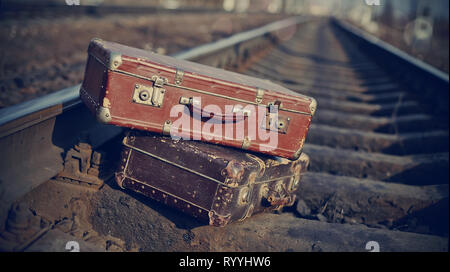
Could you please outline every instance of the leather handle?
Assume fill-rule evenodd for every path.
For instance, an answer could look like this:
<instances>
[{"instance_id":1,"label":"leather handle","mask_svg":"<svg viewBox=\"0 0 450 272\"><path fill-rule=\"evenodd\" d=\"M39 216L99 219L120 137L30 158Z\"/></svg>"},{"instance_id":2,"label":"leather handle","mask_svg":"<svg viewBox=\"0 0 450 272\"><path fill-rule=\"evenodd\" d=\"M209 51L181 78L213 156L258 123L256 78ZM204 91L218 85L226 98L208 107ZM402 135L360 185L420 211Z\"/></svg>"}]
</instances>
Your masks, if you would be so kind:
<instances>
[{"instance_id":1,"label":"leather handle","mask_svg":"<svg viewBox=\"0 0 450 272\"><path fill-rule=\"evenodd\" d=\"M193 113L198 114L198 116L207 117L214 120L222 122L235 122L244 121L252 113L249 111L247 111L239 107L235 106L232 113L225 113L225 114L207 111L201 108L201 104L197 99L190 97L192 98L180 97L180 104L187 105Z\"/></svg>"}]
</instances>

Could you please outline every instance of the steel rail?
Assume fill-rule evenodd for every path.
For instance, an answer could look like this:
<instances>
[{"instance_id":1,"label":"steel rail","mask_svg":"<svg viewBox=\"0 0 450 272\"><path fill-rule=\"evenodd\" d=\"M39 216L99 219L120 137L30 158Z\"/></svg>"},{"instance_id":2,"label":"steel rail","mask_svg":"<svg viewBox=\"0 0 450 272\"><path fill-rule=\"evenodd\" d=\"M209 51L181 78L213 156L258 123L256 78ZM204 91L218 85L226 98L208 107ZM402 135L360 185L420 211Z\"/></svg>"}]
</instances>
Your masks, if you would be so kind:
<instances>
[{"instance_id":1,"label":"steel rail","mask_svg":"<svg viewBox=\"0 0 450 272\"><path fill-rule=\"evenodd\" d=\"M370 56L375 56L371 59L381 66L398 80L414 92L424 100L424 106L428 107L428 111L433 114L441 116L441 118L448 118L449 96L449 75L430 65L421 60L416 58L401 50L355 26L345 21L336 18L332 18L332 23L351 37L360 48Z\"/></svg>"},{"instance_id":2,"label":"steel rail","mask_svg":"<svg viewBox=\"0 0 450 272\"><path fill-rule=\"evenodd\" d=\"M449 74L445 73L434 67L426 63L421 60L414 57L403 51L384 41L379 38L372 35L354 26L347 22L340 20L335 19L334 22L338 24L344 29L363 40L377 47L390 53L394 57L399 58L415 66L420 69L425 73L427 73L448 84L449 84Z\"/></svg>"}]
</instances>

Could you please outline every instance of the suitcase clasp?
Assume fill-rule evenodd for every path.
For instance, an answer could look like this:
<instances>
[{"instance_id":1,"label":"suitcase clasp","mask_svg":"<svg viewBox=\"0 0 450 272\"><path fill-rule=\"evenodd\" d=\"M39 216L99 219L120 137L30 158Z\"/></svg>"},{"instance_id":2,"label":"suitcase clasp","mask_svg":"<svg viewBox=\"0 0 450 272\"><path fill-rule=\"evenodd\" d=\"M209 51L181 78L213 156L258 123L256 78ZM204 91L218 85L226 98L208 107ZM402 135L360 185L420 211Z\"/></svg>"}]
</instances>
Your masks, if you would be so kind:
<instances>
[{"instance_id":1,"label":"suitcase clasp","mask_svg":"<svg viewBox=\"0 0 450 272\"><path fill-rule=\"evenodd\" d=\"M275 131L285 134L287 131L289 125L290 119L289 117L279 115L279 110L282 106L281 102L279 101L276 101L268 103L268 109L265 118L262 123L261 126L263 129Z\"/></svg>"},{"instance_id":2,"label":"suitcase clasp","mask_svg":"<svg viewBox=\"0 0 450 272\"><path fill-rule=\"evenodd\" d=\"M260 103L262 103L265 91L261 89L257 88L255 102L259 104Z\"/></svg>"},{"instance_id":3,"label":"suitcase clasp","mask_svg":"<svg viewBox=\"0 0 450 272\"><path fill-rule=\"evenodd\" d=\"M135 84L134 92L133 95L133 99L132 99L134 103L142 104L157 107L161 107L164 99L165 91L163 87L166 82L167 84L167 79L162 77L154 76L152 78L154 82L153 86L148 86L139 84Z\"/></svg>"},{"instance_id":4,"label":"suitcase clasp","mask_svg":"<svg viewBox=\"0 0 450 272\"><path fill-rule=\"evenodd\" d=\"M180 69L177 69L175 75L174 83L177 85L180 85L182 83L184 75L184 71Z\"/></svg>"}]
</instances>

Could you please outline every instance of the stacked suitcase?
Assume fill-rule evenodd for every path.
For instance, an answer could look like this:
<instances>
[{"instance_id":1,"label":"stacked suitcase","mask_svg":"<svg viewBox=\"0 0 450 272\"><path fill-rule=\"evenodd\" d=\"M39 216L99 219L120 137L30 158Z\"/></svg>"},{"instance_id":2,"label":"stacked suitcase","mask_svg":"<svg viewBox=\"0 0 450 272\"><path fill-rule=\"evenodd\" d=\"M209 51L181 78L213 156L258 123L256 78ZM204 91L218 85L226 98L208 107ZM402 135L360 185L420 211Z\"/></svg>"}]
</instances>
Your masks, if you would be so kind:
<instances>
[{"instance_id":1,"label":"stacked suitcase","mask_svg":"<svg viewBox=\"0 0 450 272\"><path fill-rule=\"evenodd\" d=\"M214 226L223 226L233 221L242 220L256 213L279 209L293 204L300 179L300 174L306 170L309 160L307 155L301 152L317 102L311 97L303 96L265 80L250 77L129 47L115 43L95 39L90 42L88 51L89 55L84 79L80 92L81 99L100 122L116 125L128 128L123 139L121 160L115 176L119 186L142 194L180 210Z\"/></svg>"}]
</instances>

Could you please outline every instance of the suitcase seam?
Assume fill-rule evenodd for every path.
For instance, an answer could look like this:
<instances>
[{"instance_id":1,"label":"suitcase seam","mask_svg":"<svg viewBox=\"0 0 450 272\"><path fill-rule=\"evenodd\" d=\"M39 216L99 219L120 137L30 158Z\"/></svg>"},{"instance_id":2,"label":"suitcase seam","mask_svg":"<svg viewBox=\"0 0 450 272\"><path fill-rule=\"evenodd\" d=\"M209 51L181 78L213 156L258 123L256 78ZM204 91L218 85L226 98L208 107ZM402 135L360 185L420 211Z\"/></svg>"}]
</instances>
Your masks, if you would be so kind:
<instances>
[{"instance_id":1,"label":"suitcase seam","mask_svg":"<svg viewBox=\"0 0 450 272\"><path fill-rule=\"evenodd\" d=\"M265 106L265 104L263 104L255 102L237 98L232 97L215 93L202 90L189 87L185 86L178 85L170 83L163 84L174 88L178 88L198 93L217 97L238 102L249 104L256 106ZM154 82L151 78L150 78L121 70L115 68L114 72L121 73L130 76ZM291 109L285 108L279 108L279 111L283 111L288 112L304 115L312 116L312 114L307 112L299 111Z\"/></svg>"}]
</instances>

